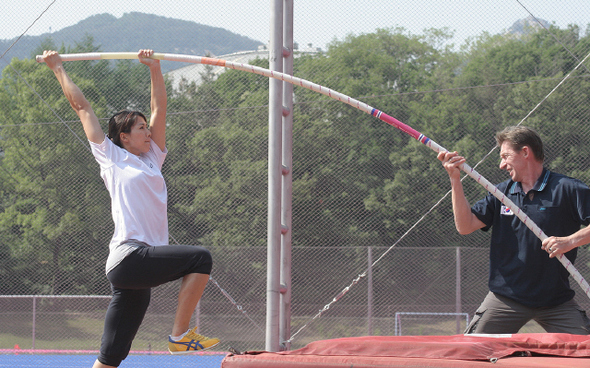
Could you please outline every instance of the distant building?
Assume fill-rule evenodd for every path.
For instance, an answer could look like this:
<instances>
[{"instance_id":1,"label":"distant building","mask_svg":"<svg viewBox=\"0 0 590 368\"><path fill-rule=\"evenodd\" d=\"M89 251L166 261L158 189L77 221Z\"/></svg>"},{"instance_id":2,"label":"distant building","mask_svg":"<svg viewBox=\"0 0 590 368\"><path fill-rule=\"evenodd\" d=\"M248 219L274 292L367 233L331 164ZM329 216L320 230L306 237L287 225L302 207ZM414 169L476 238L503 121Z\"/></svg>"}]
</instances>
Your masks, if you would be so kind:
<instances>
[{"instance_id":1,"label":"distant building","mask_svg":"<svg viewBox=\"0 0 590 368\"><path fill-rule=\"evenodd\" d=\"M202 75L206 73L206 65L200 64L193 64L165 73L165 75L172 80L173 87L176 91L184 78L188 83L195 82L197 86L201 83ZM259 46L257 50L237 52L230 54L218 56L211 56L211 57L220 59L235 63L247 64L256 59L268 59L269 53L267 46ZM321 48L313 47L313 44L308 44L306 48L299 50L298 45L294 43L295 57L306 54L316 54L322 51ZM214 80L227 69L226 68L213 66L211 71L213 75Z\"/></svg>"}]
</instances>

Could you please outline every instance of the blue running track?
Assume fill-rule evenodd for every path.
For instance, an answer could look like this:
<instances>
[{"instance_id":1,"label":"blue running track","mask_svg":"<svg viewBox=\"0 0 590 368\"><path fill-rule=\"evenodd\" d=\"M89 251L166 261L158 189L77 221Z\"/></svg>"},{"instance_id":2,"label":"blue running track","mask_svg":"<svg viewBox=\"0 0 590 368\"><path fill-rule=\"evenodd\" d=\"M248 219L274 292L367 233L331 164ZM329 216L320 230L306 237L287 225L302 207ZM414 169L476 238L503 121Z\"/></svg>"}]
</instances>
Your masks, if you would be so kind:
<instances>
[{"instance_id":1,"label":"blue running track","mask_svg":"<svg viewBox=\"0 0 590 368\"><path fill-rule=\"evenodd\" d=\"M120 368L220 368L223 359L226 355L185 355L181 356L163 355L131 355L121 363ZM17 355L11 354L0 354L0 368L44 368L49 367L72 368L91 368L96 359L96 355L49 355L21 354Z\"/></svg>"}]
</instances>

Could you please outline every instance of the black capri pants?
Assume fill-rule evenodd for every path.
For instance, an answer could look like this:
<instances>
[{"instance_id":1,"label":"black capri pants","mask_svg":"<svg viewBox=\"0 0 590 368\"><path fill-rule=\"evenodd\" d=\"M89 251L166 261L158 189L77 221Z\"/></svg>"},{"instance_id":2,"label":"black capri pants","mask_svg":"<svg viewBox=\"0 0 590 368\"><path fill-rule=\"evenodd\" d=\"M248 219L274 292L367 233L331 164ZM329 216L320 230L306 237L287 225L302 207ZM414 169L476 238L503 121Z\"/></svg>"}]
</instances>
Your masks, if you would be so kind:
<instances>
[{"instance_id":1,"label":"black capri pants","mask_svg":"<svg viewBox=\"0 0 590 368\"><path fill-rule=\"evenodd\" d=\"M113 296L106 313L104 329L98 361L103 364L117 367L126 358L130 351L132 342L142 322L150 301L151 288L172 281L179 279L190 273L210 274L212 267L212 258L210 252L204 247L184 245L149 246L145 244L140 246L130 254L124 258L122 262L107 274L113 292Z\"/></svg>"}]
</instances>

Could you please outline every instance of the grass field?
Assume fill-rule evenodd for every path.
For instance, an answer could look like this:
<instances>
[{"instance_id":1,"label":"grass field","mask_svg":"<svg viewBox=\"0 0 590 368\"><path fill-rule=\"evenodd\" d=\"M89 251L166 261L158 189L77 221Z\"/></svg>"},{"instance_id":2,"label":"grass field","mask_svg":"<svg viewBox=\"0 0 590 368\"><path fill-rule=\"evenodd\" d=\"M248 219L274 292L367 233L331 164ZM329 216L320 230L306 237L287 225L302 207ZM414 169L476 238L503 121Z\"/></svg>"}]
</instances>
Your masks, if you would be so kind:
<instances>
[{"instance_id":1,"label":"grass field","mask_svg":"<svg viewBox=\"0 0 590 368\"><path fill-rule=\"evenodd\" d=\"M93 350L98 350L103 330L104 318L104 313L78 313L40 314L36 316L34 329L30 313L13 313L0 313L0 349L11 349L16 345L24 349ZM147 315L133 343L132 350L167 350L167 334L173 322L168 318L159 318L153 315Z\"/></svg>"}]
</instances>

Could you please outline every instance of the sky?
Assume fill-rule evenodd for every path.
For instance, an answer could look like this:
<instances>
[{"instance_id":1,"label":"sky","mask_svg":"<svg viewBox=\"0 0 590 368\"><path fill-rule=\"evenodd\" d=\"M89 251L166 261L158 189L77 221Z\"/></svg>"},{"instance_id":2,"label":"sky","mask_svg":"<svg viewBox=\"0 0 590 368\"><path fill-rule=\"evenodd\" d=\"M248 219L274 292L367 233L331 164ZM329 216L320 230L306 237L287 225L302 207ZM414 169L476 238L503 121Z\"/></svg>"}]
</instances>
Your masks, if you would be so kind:
<instances>
[{"instance_id":1,"label":"sky","mask_svg":"<svg viewBox=\"0 0 590 368\"><path fill-rule=\"evenodd\" d=\"M335 39L341 40L348 35L374 32L378 28L402 27L413 34L423 34L424 29L447 27L455 33L454 44L462 44L468 37L480 35L484 31L494 34L502 32L518 20L530 16L526 9L536 17L546 20L562 28L570 24L578 24L584 32L590 20L590 0L357 0L294 0L294 39L301 47L310 44L325 49L327 44ZM119 17L128 12L141 12L190 21L221 28L264 42L269 41L271 0L167 0L2 0L3 10L0 14L0 39L12 39L21 35L38 35L70 26L92 15L106 13Z\"/></svg>"}]
</instances>

